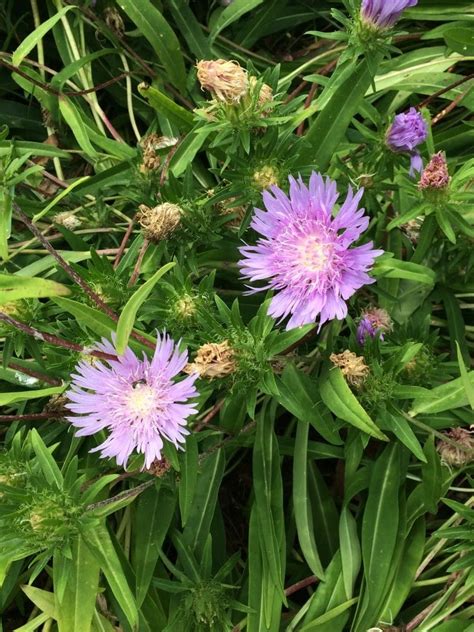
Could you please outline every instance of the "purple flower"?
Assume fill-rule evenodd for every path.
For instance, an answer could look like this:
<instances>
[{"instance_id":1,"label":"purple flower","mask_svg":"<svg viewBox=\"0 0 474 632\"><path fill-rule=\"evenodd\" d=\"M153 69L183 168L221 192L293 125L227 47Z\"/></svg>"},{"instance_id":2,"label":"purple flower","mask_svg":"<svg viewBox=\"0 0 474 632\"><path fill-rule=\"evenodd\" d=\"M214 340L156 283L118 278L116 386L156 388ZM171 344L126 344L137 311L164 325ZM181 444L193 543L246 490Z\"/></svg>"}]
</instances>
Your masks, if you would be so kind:
<instances>
[{"instance_id":1,"label":"purple flower","mask_svg":"<svg viewBox=\"0 0 474 632\"><path fill-rule=\"evenodd\" d=\"M367 337L375 338L378 333L381 340L384 340L384 332L390 331L392 328L392 322L390 317L386 310L378 308L373 308L363 313L357 329L357 339L359 344L363 345Z\"/></svg>"},{"instance_id":2,"label":"purple flower","mask_svg":"<svg viewBox=\"0 0 474 632\"><path fill-rule=\"evenodd\" d=\"M156 348L152 359L139 359L130 348L115 360L107 360L108 366L99 361L90 364L85 361L80 361L72 378L72 385L66 396L71 400L67 408L77 415L66 418L79 430L75 436L92 435L105 429L110 433L107 439L93 451L101 451L101 458L116 457L117 464L126 467L128 459L134 450L145 455L144 467L149 468L155 459L160 459L164 438L178 447L188 432L185 427L186 419L197 411L196 405L187 401L198 394L194 385L197 373L179 381L173 381L187 363L188 352L180 352L171 338L164 333L162 337L158 336ZM104 338L101 344L96 345L97 349L116 356L116 349Z\"/></svg>"},{"instance_id":3,"label":"purple flower","mask_svg":"<svg viewBox=\"0 0 474 632\"><path fill-rule=\"evenodd\" d=\"M417 146L425 141L428 133L427 126L421 114L412 107L407 112L396 115L392 124L388 130L386 138L386 142L389 148L395 153L405 152L409 153L411 157L411 161L410 176L416 171L421 172L423 165L421 157L416 149Z\"/></svg>"},{"instance_id":4,"label":"purple flower","mask_svg":"<svg viewBox=\"0 0 474 632\"><path fill-rule=\"evenodd\" d=\"M277 186L271 186L272 195L267 191L263 192L263 201L267 211L256 209L251 225L261 236L255 246L246 246L239 249L243 257L239 263L243 276L252 282L267 279L268 283L262 288L252 288L253 293L271 288L277 291L270 304L269 314L273 317L282 319L292 314L285 328L290 329L315 321L318 315L320 324L335 318L342 319L347 315L346 300L360 287L374 281L367 273L374 261L384 251L372 249L372 242L353 248L349 248L368 227L369 219L358 206L363 193L363 188L354 195L350 187L346 198L335 218L333 212L338 195L335 182L313 171L307 188L300 179L290 178L290 193L289 197Z\"/></svg>"},{"instance_id":5,"label":"purple flower","mask_svg":"<svg viewBox=\"0 0 474 632\"><path fill-rule=\"evenodd\" d=\"M364 21L372 24L381 29L392 27L397 21L404 10L417 4L418 0L363 0L361 7L361 16Z\"/></svg>"}]
</instances>

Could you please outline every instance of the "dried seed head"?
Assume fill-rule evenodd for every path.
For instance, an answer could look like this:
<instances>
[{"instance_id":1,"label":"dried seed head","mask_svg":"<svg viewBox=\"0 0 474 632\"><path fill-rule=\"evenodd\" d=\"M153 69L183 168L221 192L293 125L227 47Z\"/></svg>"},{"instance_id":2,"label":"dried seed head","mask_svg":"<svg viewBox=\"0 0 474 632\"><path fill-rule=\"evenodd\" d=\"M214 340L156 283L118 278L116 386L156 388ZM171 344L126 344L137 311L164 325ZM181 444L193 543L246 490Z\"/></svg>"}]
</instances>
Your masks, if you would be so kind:
<instances>
[{"instance_id":1,"label":"dried seed head","mask_svg":"<svg viewBox=\"0 0 474 632\"><path fill-rule=\"evenodd\" d=\"M267 84L264 83L258 86L258 91L259 89L257 101L258 105L262 107L272 102L273 100L273 92L271 87ZM257 88L258 81L256 77L251 76L249 79L249 90L253 95Z\"/></svg>"},{"instance_id":2,"label":"dried seed head","mask_svg":"<svg viewBox=\"0 0 474 632\"><path fill-rule=\"evenodd\" d=\"M369 368L365 363L363 356L358 356L354 353L348 350L346 350L339 354L331 354L330 360L334 365L339 367L343 375L349 384L358 387L362 385L369 373Z\"/></svg>"},{"instance_id":3,"label":"dried seed head","mask_svg":"<svg viewBox=\"0 0 474 632\"><path fill-rule=\"evenodd\" d=\"M69 211L65 211L55 215L53 219L55 223L63 226L67 229L71 231L81 226L82 222L75 214Z\"/></svg>"},{"instance_id":4,"label":"dried seed head","mask_svg":"<svg viewBox=\"0 0 474 632\"><path fill-rule=\"evenodd\" d=\"M236 62L219 59L217 60L204 60L200 61L196 64L197 72L197 77L202 89L209 91L216 100L222 102L229 104L234 104L239 103L242 97L247 94L249 87L249 82L247 72Z\"/></svg>"},{"instance_id":5,"label":"dried seed head","mask_svg":"<svg viewBox=\"0 0 474 632\"><path fill-rule=\"evenodd\" d=\"M474 459L474 434L472 430L468 430L464 428L453 428L445 433L447 437L456 442L457 446L442 440L437 443L437 450L441 457L442 462L449 466L460 467L473 461Z\"/></svg>"},{"instance_id":6,"label":"dried seed head","mask_svg":"<svg viewBox=\"0 0 474 632\"><path fill-rule=\"evenodd\" d=\"M257 170L253 173L253 181L258 188L262 189L266 189L272 186L278 185L278 174L276 170L273 166L269 165L264 165L261 169Z\"/></svg>"},{"instance_id":7,"label":"dried seed head","mask_svg":"<svg viewBox=\"0 0 474 632\"><path fill-rule=\"evenodd\" d=\"M57 394L52 396L46 404L44 408L44 412L53 413L62 413L67 414L66 404L69 400L62 394Z\"/></svg>"},{"instance_id":8,"label":"dried seed head","mask_svg":"<svg viewBox=\"0 0 474 632\"><path fill-rule=\"evenodd\" d=\"M125 31L124 23L122 18L120 14L115 7L109 6L104 9L104 18L107 26L119 36L123 36Z\"/></svg>"},{"instance_id":9,"label":"dried seed head","mask_svg":"<svg viewBox=\"0 0 474 632\"><path fill-rule=\"evenodd\" d=\"M242 205L233 205L233 203L238 198L232 197L227 200L217 205L218 212L222 215L231 215L235 216L228 222L228 225L236 227L240 226L241 223L246 213L246 207Z\"/></svg>"},{"instance_id":10,"label":"dried seed head","mask_svg":"<svg viewBox=\"0 0 474 632\"><path fill-rule=\"evenodd\" d=\"M432 156L430 161L424 170L419 181L418 186L419 190L442 190L446 189L450 182L450 178L445 157L441 151Z\"/></svg>"},{"instance_id":11,"label":"dried seed head","mask_svg":"<svg viewBox=\"0 0 474 632\"><path fill-rule=\"evenodd\" d=\"M178 205L166 202L151 208L143 204L139 206L139 210L137 214L137 220L142 227L145 237L151 241L156 243L169 237L176 229L180 223L182 213L182 209Z\"/></svg>"},{"instance_id":12,"label":"dried seed head","mask_svg":"<svg viewBox=\"0 0 474 632\"><path fill-rule=\"evenodd\" d=\"M156 459L152 462L150 466L146 471L152 475L158 478L162 477L170 470L171 466L170 462L165 458Z\"/></svg>"},{"instance_id":13,"label":"dried seed head","mask_svg":"<svg viewBox=\"0 0 474 632\"><path fill-rule=\"evenodd\" d=\"M232 373L236 370L235 354L227 339L220 343L207 343L200 347L197 353L193 363L189 363L184 369L187 374L197 373L203 378L208 378L223 377Z\"/></svg>"},{"instance_id":14,"label":"dried seed head","mask_svg":"<svg viewBox=\"0 0 474 632\"><path fill-rule=\"evenodd\" d=\"M399 227L407 236L413 244L417 244L419 237L421 226L423 222L422 218L418 218L410 220Z\"/></svg>"}]
</instances>

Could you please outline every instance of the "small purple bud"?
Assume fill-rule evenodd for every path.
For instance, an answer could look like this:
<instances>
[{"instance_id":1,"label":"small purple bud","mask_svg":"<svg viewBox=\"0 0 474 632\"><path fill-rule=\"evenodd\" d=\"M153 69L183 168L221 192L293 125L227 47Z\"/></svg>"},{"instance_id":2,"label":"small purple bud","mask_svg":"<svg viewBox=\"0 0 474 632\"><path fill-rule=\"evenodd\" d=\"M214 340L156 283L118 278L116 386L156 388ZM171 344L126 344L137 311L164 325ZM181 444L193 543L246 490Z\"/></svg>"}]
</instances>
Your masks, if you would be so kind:
<instances>
[{"instance_id":1,"label":"small purple bud","mask_svg":"<svg viewBox=\"0 0 474 632\"><path fill-rule=\"evenodd\" d=\"M425 141L427 136L428 131L426 123L421 114L412 107L407 112L396 115L392 124L388 130L386 137L386 143L390 150L396 153L409 153L411 157L410 175L413 175L415 171L421 172L423 167L422 160L416 147Z\"/></svg>"},{"instance_id":2,"label":"small purple bud","mask_svg":"<svg viewBox=\"0 0 474 632\"><path fill-rule=\"evenodd\" d=\"M404 10L417 4L418 0L362 0L361 10L360 14L363 21L372 25L379 29L391 28L398 20Z\"/></svg>"},{"instance_id":3,"label":"small purple bud","mask_svg":"<svg viewBox=\"0 0 474 632\"><path fill-rule=\"evenodd\" d=\"M362 346L368 337L375 338L379 334L380 340L384 340L384 332L389 332L392 328L392 322L390 317L386 310L379 308L373 308L364 312L358 326L356 334L358 343Z\"/></svg>"}]
</instances>

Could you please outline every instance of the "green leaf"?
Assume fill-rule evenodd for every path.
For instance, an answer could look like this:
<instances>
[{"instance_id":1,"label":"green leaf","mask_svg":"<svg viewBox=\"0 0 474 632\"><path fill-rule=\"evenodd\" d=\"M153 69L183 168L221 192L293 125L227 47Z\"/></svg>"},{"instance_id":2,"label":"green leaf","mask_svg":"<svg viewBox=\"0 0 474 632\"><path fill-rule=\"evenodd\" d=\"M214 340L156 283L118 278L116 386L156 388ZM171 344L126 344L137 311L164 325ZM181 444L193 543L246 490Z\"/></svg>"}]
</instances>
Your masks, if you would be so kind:
<instances>
[{"instance_id":1,"label":"green leaf","mask_svg":"<svg viewBox=\"0 0 474 632\"><path fill-rule=\"evenodd\" d=\"M150 106L158 113L177 125L181 129L187 131L191 129L194 123L194 119L193 114L181 106L177 104L162 92L152 85L143 82L138 85L138 91L147 101Z\"/></svg>"},{"instance_id":2,"label":"green leaf","mask_svg":"<svg viewBox=\"0 0 474 632\"><path fill-rule=\"evenodd\" d=\"M401 469L400 446L394 443L386 447L374 465L369 486L368 497L364 512L362 526L362 555L366 588L364 607L359 611L356 623L354 628L356 632L366 632L369 621L374 622L378 621L384 597L387 591L387 580L392 564L392 559L396 553L397 537L399 529L400 512L398 500L400 482L403 478Z\"/></svg>"},{"instance_id":3,"label":"green leaf","mask_svg":"<svg viewBox=\"0 0 474 632\"><path fill-rule=\"evenodd\" d=\"M9 259L8 241L11 235L13 204L14 188L11 184L8 186L4 186L0 187L0 257L5 261Z\"/></svg>"},{"instance_id":4,"label":"green leaf","mask_svg":"<svg viewBox=\"0 0 474 632\"><path fill-rule=\"evenodd\" d=\"M131 332L132 332L137 312L142 304L147 298L160 278L169 270L175 266L175 262L170 262L163 266L131 296L124 308L120 316L117 324L116 345L117 354L121 355L125 352Z\"/></svg>"},{"instance_id":5,"label":"green leaf","mask_svg":"<svg viewBox=\"0 0 474 632\"><path fill-rule=\"evenodd\" d=\"M136 575L136 593L137 605L141 606L148 591L159 556L160 551L169 528L174 514L176 503L176 497L172 490L161 486L157 491L156 487L152 487L140 495L136 506L135 521L134 558L133 558Z\"/></svg>"},{"instance_id":6,"label":"green leaf","mask_svg":"<svg viewBox=\"0 0 474 632\"><path fill-rule=\"evenodd\" d=\"M339 524L339 534L341 557L343 579L346 598L351 600L356 579L360 569L361 561L361 549L357 529L357 524L348 507L344 506L341 512Z\"/></svg>"},{"instance_id":7,"label":"green leaf","mask_svg":"<svg viewBox=\"0 0 474 632\"><path fill-rule=\"evenodd\" d=\"M181 516L181 522L183 528L189 516L193 503L198 475L198 448L196 435L190 434L187 438L184 452L180 457L180 471L179 494L179 504Z\"/></svg>"},{"instance_id":8,"label":"green leaf","mask_svg":"<svg viewBox=\"0 0 474 632\"><path fill-rule=\"evenodd\" d=\"M326 171L332 157L335 153L353 117L359 108L364 96L371 84L372 76L366 61L362 59L354 68L349 68L345 78L334 91L325 104L323 109L312 124L307 133L305 139L307 145L302 148L299 159L305 164L309 159L313 165L317 165L320 171Z\"/></svg>"},{"instance_id":9,"label":"green leaf","mask_svg":"<svg viewBox=\"0 0 474 632\"><path fill-rule=\"evenodd\" d=\"M330 443L334 445L342 445L342 442L332 421L328 421L322 413L317 391L316 385L312 379L301 371L296 368L293 364L288 364L285 368L278 383L278 389L279 393L277 397L279 403L300 420L304 422L308 422Z\"/></svg>"},{"instance_id":10,"label":"green leaf","mask_svg":"<svg viewBox=\"0 0 474 632\"><path fill-rule=\"evenodd\" d=\"M318 617L313 621L309 624L301 628L301 632L317 632L322 629L320 626L329 622L338 617L342 614L358 601L359 597L355 597L343 603L328 611L324 614Z\"/></svg>"},{"instance_id":11,"label":"green leaf","mask_svg":"<svg viewBox=\"0 0 474 632\"><path fill-rule=\"evenodd\" d=\"M337 367L333 367L326 372L322 377L320 383L320 392L322 400L333 414L370 435L382 440L388 440L385 434L382 433L359 403L347 384L342 374L341 370Z\"/></svg>"},{"instance_id":12,"label":"green leaf","mask_svg":"<svg viewBox=\"0 0 474 632\"><path fill-rule=\"evenodd\" d=\"M474 54L474 36L473 29L468 27L453 26L453 27L446 30L443 34L443 36L448 47L459 54L473 56Z\"/></svg>"},{"instance_id":13,"label":"green leaf","mask_svg":"<svg viewBox=\"0 0 474 632\"><path fill-rule=\"evenodd\" d=\"M67 124L71 129L77 142L80 147L88 157L94 160L98 160L98 154L90 142L86 127L81 115L71 99L61 95L59 98L59 108L62 116Z\"/></svg>"},{"instance_id":14,"label":"green leaf","mask_svg":"<svg viewBox=\"0 0 474 632\"><path fill-rule=\"evenodd\" d=\"M470 386L474 385L474 371L468 371L463 378L461 377L436 387L427 392L423 397L414 401L412 408L409 412L410 416L415 416L419 414L433 414L465 406L469 403L465 385L467 380Z\"/></svg>"},{"instance_id":15,"label":"green leaf","mask_svg":"<svg viewBox=\"0 0 474 632\"><path fill-rule=\"evenodd\" d=\"M46 446L38 432L34 427L30 434L32 445L39 462L44 475L49 484L51 485L55 484L61 490L63 483L63 478L59 468L50 451Z\"/></svg>"},{"instance_id":16,"label":"green leaf","mask_svg":"<svg viewBox=\"0 0 474 632\"><path fill-rule=\"evenodd\" d=\"M406 419L399 414L385 411L381 417L383 421L383 429L386 430L392 431L399 440L414 454L416 458L423 462L427 462L420 444L414 432Z\"/></svg>"},{"instance_id":17,"label":"green leaf","mask_svg":"<svg viewBox=\"0 0 474 632\"><path fill-rule=\"evenodd\" d=\"M99 586L100 567L98 561L80 535L75 538L72 548L72 558L67 561L67 579L63 596L60 600L56 590L56 609L59 632L90 632ZM56 565L53 565L53 572L56 571Z\"/></svg>"},{"instance_id":18,"label":"green leaf","mask_svg":"<svg viewBox=\"0 0 474 632\"><path fill-rule=\"evenodd\" d=\"M108 531L105 525L95 526L87 530L82 534L85 542L90 547L91 551L95 556L106 578L112 592L116 599L128 622L132 628L138 625L138 611L136 602L133 594L128 584L125 573L111 539Z\"/></svg>"},{"instance_id":19,"label":"green leaf","mask_svg":"<svg viewBox=\"0 0 474 632\"><path fill-rule=\"evenodd\" d=\"M56 619L55 598L53 593L30 585L21 586L22 590L35 605L38 608L50 618Z\"/></svg>"},{"instance_id":20,"label":"green leaf","mask_svg":"<svg viewBox=\"0 0 474 632\"><path fill-rule=\"evenodd\" d=\"M274 590L279 594L280 598L284 601L283 571L281 555L282 535L280 527L280 517L283 513L283 505L281 475L277 443L274 428L274 414L272 414L273 404L265 406L258 420L252 461L253 465L253 486L255 497L255 505L260 532L260 548L262 553L263 567L268 570ZM268 611L267 622L271 616Z\"/></svg>"},{"instance_id":21,"label":"green leaf","mask_svg":"<svg viewBox=\"0 0 474 632\"><path fill-rule=\"evenodd\" d=\"M183 57L178 38L168 23L157 8L148 0L118 0L117 3L136 25L141 33L150 43L171 82L182 91L186 91L186 74Z\"/></svg>"},{"instance_id":22,"label":"green leaf","mask_svg":"<svg viewBox=\"0 0 474 632\"><path fill-rule=\"evenodd\" d=\"M225 464L224 451L219 449L208 457L206 459L201 467L201 471L198 476L193 505L183 532L184 541L198 558L203 550L208 536L216 508L217 499L224 471Z\"/></svg>"},{"instance_id":23,"label":"green leaf","mask_svg":"<svg viewBox=\"0 0 474 632\"><path fill-rule=\"evenodd\" d=\"M303 555L311 571L320 579L324 579L324 571L320 560L316 542L311 505L311 499L308 493L308 441L309 423L300 420L297 424L296 438L293 459L293 499L296 527L299 541Z\"/></svg>"},{"instance_id":24,"label":"green leaf","mask_svg":"<svg viewBox=\"0 0 474 632\"><path fill-rule=\"evenodd\" d=\"M49 213L49 211L53 208L58 204L60 200L67 196L72 190L84 182L89 180L90 176L84 176L76 180L66 188L64 189L48 203L44 209L33 217L33 222L37 221Z\"/></svg>"},{"instance_id":25,"label":"green leaf","mask_svg":"<svg viewBox=\"0 0 474 632\"><path fill-rule=\"evenodd\" d=\"M68 6L62 8L54 15L40 24L35 30L26 37L12 54L12 65L19 66L23 60L38 44L50 29L69 11L77 7L72 6Z\"/></svg>"},{"instance_id":26,"label":"green leaf","mask_svg":"<svg viewBox=\"0 0 474 632\"><path fill-rule=\"evenodd\" d=\"M40 278L32 277L21 277L4 273L0 273L0 305L13 301L25 298L41 298L55 296L66 296L72 292L68 287L56 282Z\"/></svg>"},{"instance_id":27,"label":"green leaf","mask_svg":"<svg viewBox=\"0 0 474 632\"><path fill-rule=\"evenodd\" d=\"M424 453L426 458L426 462L422 467L423 495L423 503L427 512L436 513L438 504L443 492L443 486L442 471L440 458L435 446L434 435L431 434L428 438L424 447Z\"/></svg>"},{"instance_id":28,"label":"green leaf","mask_svg":"<svg viewBox=\"0 0 474 632\"><path fill-rule=\"evenodd\" d=\"M42 389L26 391L10 392L6 392L0 393L0 406L5 406L13 403L50 396L61 393L65 390L66 386L56 386L58 387L53 387Z\"/></svg>"},{"instance_id":29,"label":"green leaf","mask_svg":"<svg viewBox=\"0 0 474 632\"><path fill-rule=\"evenodd\" d=\"M102 312L87 305L71 299L59 298L54 298L53 301L60 306L63 310L68 312L74 316L80 324L85 325L98 337L110 337L110 333L115 331L116 323L108 316Z\"/></svg>"},{"instance_id":30,"label":"green leaf","mask_svg":"<svg viewBox=\"0 0 474 632\"><path fill-rule=\"evenodd\" d=\"M246 13L254 9L261 4L262 4L263 0L234 0L230 5L225 8L219 16L214 25L211 32L210 37L212 41L219 35L219 33L241 17Z\"/></svg>"},{"instance_id":31,"label":"green leaf","mask_svg":"<svg viewBox=\"0 0 474 632\"><path fill-rule=\"evenodd\" d=\"M420 517L413 526L404 544L403 552L400 559L400 563L389 593L386 598L386 602L385 609L380 618L382 620L395 620L400 610L411 592L417 571L423 557L425 540L425 521L424 517Z\"/></svg>"},{"instance_id":32,"label":"green leaf","mask_svg":"<svg viewBox=\"0 0 474 632\"><path fill-rule=\"evenodd\" d=\"M456 344L457 356L459 367L461 375L461 381L463 385L470 406L474 411L474 382L471 383L468 372L466 368L460 346L456 339Z\"/></svg>"},{"instance_id":33,"label":"green leaf","mask_svg":"<svg viewBox=\"0 0 474 632\"><path fill-rule=\"evenodd\" d=\"M436 281L436 273L429 268L420 264L398 260L385 255L378 260L375 264L372 271L373 276L378 277L398 279L405 279L429 285L433 285Z\"/></svg>"},{"instance_id":34,"label":"green leaf","mask_svg":"<svg viewBox=\"0 0 474 632\"><path fill-rule=\"evenodd\" d=\"M186 41L191 52L195 55L197 59L210 59L213 55L207 39L204 35L201 27L189 5L183 0L169 0L169 8L177 25Z\"/></svg>"}]
</instances>

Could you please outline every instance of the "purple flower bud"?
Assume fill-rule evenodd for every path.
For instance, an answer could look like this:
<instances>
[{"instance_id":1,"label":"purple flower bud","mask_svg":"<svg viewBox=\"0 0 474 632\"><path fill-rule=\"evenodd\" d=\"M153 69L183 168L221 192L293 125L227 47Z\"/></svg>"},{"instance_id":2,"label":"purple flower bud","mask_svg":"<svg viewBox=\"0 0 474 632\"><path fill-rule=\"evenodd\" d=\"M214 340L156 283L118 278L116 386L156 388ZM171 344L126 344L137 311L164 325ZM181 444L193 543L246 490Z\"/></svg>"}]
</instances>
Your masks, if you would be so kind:
<instances>
[{"instance_id":1,"label":"purple flower bud","mask_svg":"<svg viewBox=\"0 0 474 632\"><path fill-rule=\"evenodd\" d=\"M395 24L404 10L417 4L418 0L362 0L361 13L362 20L371 24L380 29L390 28Z\"/></svg>"},{"instance_id":2,"label":"purple flower bud","mask_svg":"<svg viewBox=\"0 0 474 632\"><path fill-rule=\"evenodd\" d=\"M390 331L392 328L392 322L390 317L386 310L379 308L373 308L364 312L358 326L356 334L358 343L362 346L367 338L368 337L375 338L378 333L381 341L384 339L384 332Z\"/></svg>"},{"instance_id":3,"label":"purple flower bud","mask_svg":"<svg viewBox=\"0 0 474 632\"><path fill-rule=\"evenodd\" d=\"M388 131L386 137L386 143L390 150L397 153L406 152L410 154L411 158L411 162L410 175L413 175L414 171L421 171L423 167L422 161L418 151L416 151L416 147L425 141L428 132L426 123L421 114L412 107L407 112L396 115L393 122Z\"/></svg>"}]
</instances>

